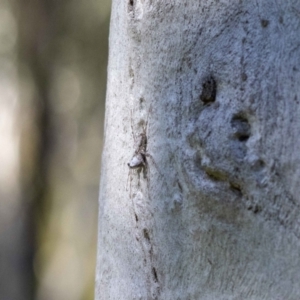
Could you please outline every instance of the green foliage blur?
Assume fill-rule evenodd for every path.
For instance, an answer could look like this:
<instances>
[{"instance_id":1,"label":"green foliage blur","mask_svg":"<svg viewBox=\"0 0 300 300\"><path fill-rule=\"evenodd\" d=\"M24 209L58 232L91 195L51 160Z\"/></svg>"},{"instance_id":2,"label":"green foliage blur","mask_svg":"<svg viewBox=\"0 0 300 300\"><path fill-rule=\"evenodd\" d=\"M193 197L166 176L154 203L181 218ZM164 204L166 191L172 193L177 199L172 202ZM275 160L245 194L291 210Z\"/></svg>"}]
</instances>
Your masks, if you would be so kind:
<instances>
[{"instance_id":1,"label":"green foliage blur","mask_svg":"<svg viewBox=\"0 0 300 300\"><path fill-rule=\"evenodd\" d=\"M100 169L100 159L102 147L108 46L108 32L110 12L110 0L104 0L26 0L2 0L0 4L0 299L11 300L90 300L94 298L94 288L96 257L98 200Z\"/></svg>"}]
</instances>

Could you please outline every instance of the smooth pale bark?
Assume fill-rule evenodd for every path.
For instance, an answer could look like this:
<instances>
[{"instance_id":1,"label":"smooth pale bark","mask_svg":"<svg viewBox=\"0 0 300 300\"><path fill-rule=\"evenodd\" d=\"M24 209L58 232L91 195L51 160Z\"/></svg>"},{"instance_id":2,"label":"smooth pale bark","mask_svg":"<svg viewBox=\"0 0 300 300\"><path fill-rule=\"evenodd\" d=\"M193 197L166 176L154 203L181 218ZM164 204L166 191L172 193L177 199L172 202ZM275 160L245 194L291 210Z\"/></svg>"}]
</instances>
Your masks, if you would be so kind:
<instances>
[{"instance_id":1,"label":"smooth pale bark","mask_svg":"<svg viewBox=\"0 0 300 300\"><path fill-rule=\"evenodd\" d=\"M114 0L111 21L109 69L105 130L105 145L103 155L100 200L98 260L96 279L96 299L269 299L300 299L300 229L299 225L300 121L299 99L300 95L300 6L294 1L177 1L122 1ZM128 184L128 164L135 150L131 126L132 121L135 135L143 131L148 116L147 136L148 168L145 172L131 171Z\"/></svg>"}]
</instances>

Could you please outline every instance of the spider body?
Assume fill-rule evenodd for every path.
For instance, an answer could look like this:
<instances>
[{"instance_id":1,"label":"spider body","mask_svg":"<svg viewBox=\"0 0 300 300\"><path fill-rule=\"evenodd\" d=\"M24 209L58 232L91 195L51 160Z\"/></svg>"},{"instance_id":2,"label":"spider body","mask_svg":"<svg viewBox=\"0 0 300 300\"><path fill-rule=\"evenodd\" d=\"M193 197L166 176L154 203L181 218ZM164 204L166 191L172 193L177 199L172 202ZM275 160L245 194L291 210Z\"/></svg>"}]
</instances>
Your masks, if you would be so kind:
<instances>
[{"instance_id":1,"label":"spider body","mask_svg":"<svg viewBox=\"0 0 300 300\"><path fill-rule=\"evenodd\" d=\"M130 196L131 194L131 182L132 170L136 170L138 175L138 184L139 186L140 175L141 171L143 174L145 179L146 177L148 182L149 179L147 175L147 174L149 166L148 163L148 159L149 157L152 161L153 160L151 155L147 152L147 145L148 141L147 137L148 121L149 115L151 111L151 107L148 112L147 118L145 123L142 126L142 132L136 135L134 133L134 128L132 120L132 110L131 113L131 124L132 134L134 141L134 151L133 155L127 165L129 168L129 172L128 176L130 187ZM127 181L127 187L128 185L128 180Z\"/></svg>"},{"instance_id":2,"label":"spider body","mask_svg":"<svg viewBox=\"0 0 300 300\"><path fill-rule=\"evenodd\" d=\"M146 158L145 154L141 153L135 153L134 155L128 164L127 164L130 169L136 169L141 167L145 167L146 165Z\"/></svg>"},{"instance_id":3,"label":"spider body","mask_svg":"<svg viewBox=\"0 0 300 300\"><path fill-rule=\"evenodd\" d=\"M145 167L147 163L146 157L147 155L146 151L147 145L147 137L145 133L141 133L139 136L138 142L133 156L128 164L127 164L130 169L136 169L141 167Z\"/></svg>"}]
</instances>

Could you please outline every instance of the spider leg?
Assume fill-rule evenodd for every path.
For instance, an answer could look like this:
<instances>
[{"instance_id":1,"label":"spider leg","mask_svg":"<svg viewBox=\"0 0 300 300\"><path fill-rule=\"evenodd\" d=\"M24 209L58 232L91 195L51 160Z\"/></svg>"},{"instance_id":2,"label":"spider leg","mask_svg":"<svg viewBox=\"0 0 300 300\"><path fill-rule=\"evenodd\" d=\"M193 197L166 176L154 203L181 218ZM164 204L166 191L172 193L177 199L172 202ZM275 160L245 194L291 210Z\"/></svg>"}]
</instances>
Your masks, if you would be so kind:
<instances>
[{"instance_id":1,"label":"spider leg","mask_svg":"<svg viewBox=\"0 0 300 300\"><path fill-rule=\"evenodd\" d=\"M134 133L133 122L133 118L132 114L133 116L132 110L133 109L130 110L131 114L131 129L132 133L131 131L133 137L134 143L135 145L136 143L136 137Z\"/></svg>"},{"instance_id":2,"label":"spider leg","mask_svg":"<svg viewBox=\"0 0 300 300\"><path fill-rule=\"evenodd\" d=\"M162 175L154 159L152 155L146 152L147 153L144 153L145 156L151 159L151 161L157 170L160 175Z\"/></svg>"},{"instance_id":3,"label":"spider leg","mask_svg":"<svg viewBox=\"0 0 300 300\"><path fill-rule=\"evenodd\" d=\"M152 111L152 105L150 105L150 107L148 111L147 117L144 129L144 132L148 138L149 135L148 134L148 124L149 116Z\"/></svg>"},{"instance_id":4,"label":"spider leg","mask_svg":"<svg viewBox=\"0 0 300 300\"><path fill-rule=\"evenodd\" d=\"M150 182L150 168L149 164L146 164L144 170L145 168L144 176L147 180L147 185L149 190Z\"/></svg>"},{"instance_id":5,"label":"spider leg","mask_svg":"<svg viewBox=\"0 0 300 300\"><path fill-rule=\"evenodd\" d=\"M131 185L132 177L131 179L132 175L132 171L133 170L129 169L127 180L126 187L126 191L128 191L128 184L129 182L130 194L130 199L131 197Z\"/></svg>"},{"instance_id":6,"label":"spider leg","mask_svg":"<svg viewBox=\"0 0 300 300\"><path fill-rule=\"evenodd\" d=\"M148 179L148 175L147 177L148 171L149 166L146 162L143 166L143 177Z\"/></svg>"},{"instance_id":7,"label":"spider leg","mask_svg":"<svg viewBox=\"0 0 300 300\"><path fill-rule=\"evenodd\" d=\"M141 170L140 167L137 171L138 175L138 187L140 187L140 176Z\"/></svg>"}]
</instances>

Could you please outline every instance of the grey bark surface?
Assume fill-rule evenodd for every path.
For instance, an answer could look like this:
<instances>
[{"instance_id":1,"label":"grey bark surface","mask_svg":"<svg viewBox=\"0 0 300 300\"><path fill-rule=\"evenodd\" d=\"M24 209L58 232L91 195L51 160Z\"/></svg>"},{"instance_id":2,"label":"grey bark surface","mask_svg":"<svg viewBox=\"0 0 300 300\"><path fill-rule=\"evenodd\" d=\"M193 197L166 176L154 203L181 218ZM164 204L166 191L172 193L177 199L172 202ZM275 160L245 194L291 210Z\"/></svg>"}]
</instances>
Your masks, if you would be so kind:
<instances>
[{"instance_id":1,"label":"grey bark surface","mask_svg":"<svg viewBox=\"0 0 300 300\"><path fill-rule=\"evenodd\" d=\"M300 7L298 1L153 1L131 0L126 2L114 0L112 9L104 147L100 191L98 259L96 275L96 299L208 299L300 299L300 229L299 225L300 201L300 141L299 137L300 119ZM147 139L147 167L129 171L128 164L137 148L132 134L131 123L135 138L146 129Z\"/></svg>"}]
</instances>

